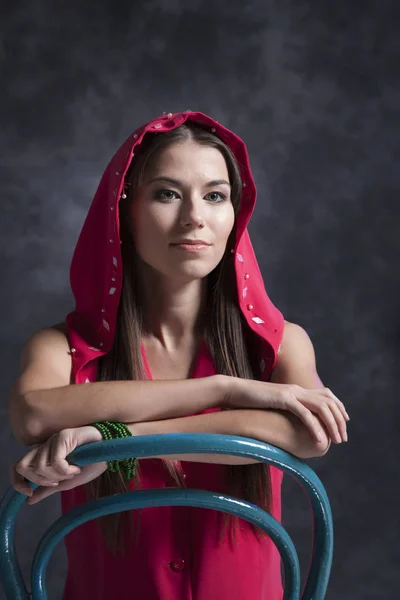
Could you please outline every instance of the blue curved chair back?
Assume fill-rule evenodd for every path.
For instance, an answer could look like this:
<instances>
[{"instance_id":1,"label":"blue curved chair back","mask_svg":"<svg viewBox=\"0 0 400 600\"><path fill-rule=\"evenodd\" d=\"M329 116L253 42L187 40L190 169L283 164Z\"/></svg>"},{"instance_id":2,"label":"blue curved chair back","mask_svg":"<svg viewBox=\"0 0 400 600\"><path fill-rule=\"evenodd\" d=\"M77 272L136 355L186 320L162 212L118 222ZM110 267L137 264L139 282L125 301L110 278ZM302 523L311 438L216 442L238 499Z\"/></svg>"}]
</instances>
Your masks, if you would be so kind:
<instances>
[{"instance_id":1,"label":"blue curved chair back","mask_svg":"<svg viewBox=\"0 0 400 600\"><path fill-rule=\"evenodd\" d=\"M48 529L40 540L33 560L31 574L31 594L27 591L16 556L14 535L16 515L27 497L10 487L3 499L0 509L0 575L7 600L48 600L45 582L47 564L56 545L69 532L84 522L112 513L147 507L172 506L188 506L214 509L242 518L258 526L268 534L275 544L282 558L284 573L284 600L324 600L328 585L333 555L333 527L331 510L328 498L321 481L309 466L292 455L274 446L249 438L215 434L164 434L128 438L92 443L81 446L68 456L68 461L81 467L97 462L126 458L131 456L144 457L206 453L240 456L266 463L282 470L293 477L304 489L310 500L313 516L313 545L309 569L303 591L300 596L300 571L298 557L292 540L279 522L258 506L230 496L203 490L177 489L173 488L131 491L90 501L71 510L56 520ZM31 483L33 489L39 486Z\"/></svg>"}]
</instances>

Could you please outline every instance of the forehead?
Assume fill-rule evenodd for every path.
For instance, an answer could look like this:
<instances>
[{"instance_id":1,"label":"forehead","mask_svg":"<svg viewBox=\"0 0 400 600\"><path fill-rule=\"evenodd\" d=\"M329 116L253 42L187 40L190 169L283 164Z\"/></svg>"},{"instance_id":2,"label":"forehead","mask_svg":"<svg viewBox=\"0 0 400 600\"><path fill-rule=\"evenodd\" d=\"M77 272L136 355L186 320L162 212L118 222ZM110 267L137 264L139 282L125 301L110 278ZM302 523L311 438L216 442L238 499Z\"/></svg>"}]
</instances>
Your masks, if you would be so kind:
<instances>
[{"instance_id":1,"label":"forehead","mask_svg":"<svg viewBox=\"0 0 400 600\"><path fill-rule=\"evenodd\" d=\"M190 173L199 175L220 177L224 176L227 177L228 173L226 162L222 154L218 149L200 144L192 140L186 140L186 141L175 143L159 152L148 165L146 176L148 177L168 173L170 176L173 171L175 175L181 175L184 173Z\"/></svg>"}]
</instances>

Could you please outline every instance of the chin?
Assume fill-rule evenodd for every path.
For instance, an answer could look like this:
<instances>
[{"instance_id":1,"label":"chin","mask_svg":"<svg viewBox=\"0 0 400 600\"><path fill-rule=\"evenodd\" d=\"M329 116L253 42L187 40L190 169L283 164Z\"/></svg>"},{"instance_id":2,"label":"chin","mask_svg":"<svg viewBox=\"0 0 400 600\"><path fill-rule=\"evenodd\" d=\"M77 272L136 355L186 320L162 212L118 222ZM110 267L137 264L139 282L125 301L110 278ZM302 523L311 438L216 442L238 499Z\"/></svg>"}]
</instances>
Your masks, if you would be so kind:
<instances>
[{"instance_id":1,"label":"chin","mask_svg":"<svg viewBox=\"0 0 400 600\"><path fill-rule=\"evenodd\" d=\"M169 276L175 279L179 279L185 281L191 281L195 280L202 279L208 276L211 271L210 269L192 268L185 268L175 269L173 273L169 274Z\"/></svg>"},{"instance_id":2,"label":"chin","mask_svg":"<svg viewBox=\"0 0 400 600\"><path fill-rule=\"evenodd\" d=\"M158 274L165 278L186 282L202 279L206 278L218 265L221 262L223 255L220 257L213 257L213 260L203 260L197 257L193 260L183 260L179 261L175 260L157 260L147 261L143 259L143 263L149 267L154 274Z\"/></svg>"},{"instance_id":3,"label":"chin","mask_svg":"<svg viewBox=\"0 0 400 600\"><path fill-rule=\"evenodd\" d=\"M187 262L183 264L175 264L169 269L163 272L168 276L175 279L179 279L187 281L193 280L202 279L206 277L214 270L217 265L215 264L200 264L200 261L196 264L193 260L193 262Z\"/></svg>"}]
</instances>

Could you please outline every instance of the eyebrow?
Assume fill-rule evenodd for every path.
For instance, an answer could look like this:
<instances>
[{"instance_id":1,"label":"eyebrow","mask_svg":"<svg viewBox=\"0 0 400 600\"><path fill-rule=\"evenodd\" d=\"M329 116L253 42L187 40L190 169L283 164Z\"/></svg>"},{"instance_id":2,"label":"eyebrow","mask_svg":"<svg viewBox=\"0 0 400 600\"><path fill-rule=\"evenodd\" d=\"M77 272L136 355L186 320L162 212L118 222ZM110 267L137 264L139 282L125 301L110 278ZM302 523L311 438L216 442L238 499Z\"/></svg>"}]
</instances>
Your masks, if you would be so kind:
<instances>
[{"instance_id":1,"label":"eyebrow","mask_svg":"<svg viewBox=\"0 0 400 600\"><path fill-rule=\"evenodd\" d=\"M162 181L168 182L169 183L173 185L183 187L184 183L179 180L175 179L165 176L159 176L149 181L148 184L155 182ZM223 179L216 179L205 184L205 187L212 187L225 184L231 187L231 184L227 181Z\"/></svg>"}]
</instances>

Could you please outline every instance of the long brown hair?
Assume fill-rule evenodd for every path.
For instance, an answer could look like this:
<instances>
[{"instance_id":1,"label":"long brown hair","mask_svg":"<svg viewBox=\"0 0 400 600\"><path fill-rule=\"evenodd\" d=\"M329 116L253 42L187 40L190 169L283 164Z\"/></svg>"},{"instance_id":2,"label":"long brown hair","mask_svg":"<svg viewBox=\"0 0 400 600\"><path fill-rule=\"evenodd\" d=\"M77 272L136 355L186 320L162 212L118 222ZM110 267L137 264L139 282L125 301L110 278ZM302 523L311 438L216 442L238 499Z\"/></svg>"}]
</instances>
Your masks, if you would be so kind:
<instances>
[{"instance_id":1,"label":"long brown hair","mask_svg":"<svg viewBox=\"0 0 400 600\"><path fill-rule=\"evenodd\" d=\"M115 338L112 349L100 359L98 380L102 381L147 379L140 347L143 329L143 307L136 265L137 258L132 237L129 230L128 211L130 202L134 201L135 192L142 184L147 167L163 150L172 144L187 140L218 149L225 158L232 188L231 198L236 218L239 211L242 189L240 168L232 151L221 139L198 125L184 124L171 131L161 134L151 133L146 135L136 156L134 164L126 178L128 192L126 200L121 200L119 209L121 245L124 278L117 318ZM259 341L247 326L239 306L236 287L236 275L231 250L234 246L236 230L234 225L224 255L217 267L207 276L207 311L205 315L204 335L217 372L234 377L256 379L260 378L256 358ZM247 500L269 511L271 499L271 486L269 466L261 464L227 467L229 493ZM132 523L128 512L99 518L100 529L111 552L124 552ZM86 486L90 497L101 497L129 490L128 486L120 474L107 472ZM171 461L164 461L165 466L179 487L185 486L178 467ZM236 533L237 520L225 514L223 532L230 521ZM140 487L140 464L133 486ZM139 510L135 515L137 534L139 525ZM263 535L260 529L253 527L258 537Z\"/></svg>"}]
</instances>

